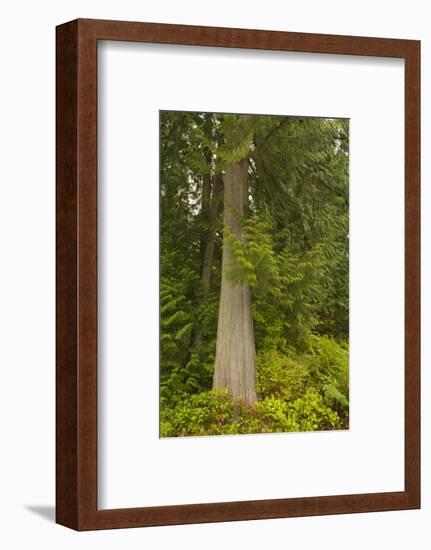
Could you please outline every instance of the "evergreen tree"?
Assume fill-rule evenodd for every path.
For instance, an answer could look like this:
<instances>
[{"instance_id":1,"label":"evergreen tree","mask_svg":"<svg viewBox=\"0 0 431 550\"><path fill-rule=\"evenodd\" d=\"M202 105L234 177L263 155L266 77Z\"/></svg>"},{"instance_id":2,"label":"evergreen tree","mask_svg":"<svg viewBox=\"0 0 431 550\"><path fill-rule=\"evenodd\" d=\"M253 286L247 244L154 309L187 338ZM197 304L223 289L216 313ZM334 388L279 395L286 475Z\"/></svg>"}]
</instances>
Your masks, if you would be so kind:
<instances>
[{"instance_id":1,"label":"evergreen tree","mask_svg":"<svg viewBox=\"0 0 431 550\"><path fill-rule=\"evenodd\" d=\"M195 113L162 112L160 119L161 163L161 275L160 288L161 310L161 403L174 403L187 395L208 390L226 388L231 396L252 404L260 397L256 389L256 357L270 349L285 354L311 354L315 336L330 337L343 344L348 340L348 120L335 119Z\"/></svg>"}]
</instances>

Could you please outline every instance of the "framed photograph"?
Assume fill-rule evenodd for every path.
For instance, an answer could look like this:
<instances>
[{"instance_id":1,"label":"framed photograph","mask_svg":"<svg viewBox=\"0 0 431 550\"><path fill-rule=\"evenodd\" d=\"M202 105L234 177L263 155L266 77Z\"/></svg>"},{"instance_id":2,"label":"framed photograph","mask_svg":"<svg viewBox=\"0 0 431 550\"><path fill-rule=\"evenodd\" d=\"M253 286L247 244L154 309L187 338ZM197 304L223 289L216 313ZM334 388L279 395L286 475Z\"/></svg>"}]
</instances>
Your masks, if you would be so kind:
<instances>
[{"instance_id":1,"label":"framed photograph","mask_svg":"<svg viewBox=\"0 0 431 550\"><path fill-rule=\"evenodd\" d=\"M103 529L409 509L420 506L420 42L408 40L80 19L57 27L57 297L56 522L77 530Z\"/></svg>"}]
</instances>

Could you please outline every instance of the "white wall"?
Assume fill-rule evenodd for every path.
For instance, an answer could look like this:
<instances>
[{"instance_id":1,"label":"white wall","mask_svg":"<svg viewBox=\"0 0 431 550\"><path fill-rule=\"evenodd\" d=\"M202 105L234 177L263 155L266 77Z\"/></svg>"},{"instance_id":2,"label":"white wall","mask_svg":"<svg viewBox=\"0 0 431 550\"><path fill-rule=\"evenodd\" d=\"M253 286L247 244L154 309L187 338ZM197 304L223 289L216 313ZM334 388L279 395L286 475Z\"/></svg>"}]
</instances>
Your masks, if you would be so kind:
<instances>
[{"instance_id":1,"label":"white wall","mask_svg":"<svg viewBox=\"0 0 431 550\"><path fill-rule=\"evenodd\" d=\"M412 0L408 2L364 0L355 3L338 0L287 2L249 0L206 2L191 0L159 0L152 2L128 0L34 2L17 0L1 6L0 134L2 157L0 163L0 281L0 363L3 375L0 398L1 437L0 442L0 542L4 548L104 548L223 548L244 547L251 548L288 547L330 549L394 548L428 549L430 545L431 497L431 398L430 339L426 336L431 327L431 285L426 284L431 278L431 198L429 184L431 161L429 154L431 131L431 35L426 1ZM79 17L87 17L258 28L297 31L422 39L422 117L423 291L423 509L419 511L262 521L86 533L76 533L53 524L54 475L54 144L55 25Z\"/></svg>"}]
</instances>

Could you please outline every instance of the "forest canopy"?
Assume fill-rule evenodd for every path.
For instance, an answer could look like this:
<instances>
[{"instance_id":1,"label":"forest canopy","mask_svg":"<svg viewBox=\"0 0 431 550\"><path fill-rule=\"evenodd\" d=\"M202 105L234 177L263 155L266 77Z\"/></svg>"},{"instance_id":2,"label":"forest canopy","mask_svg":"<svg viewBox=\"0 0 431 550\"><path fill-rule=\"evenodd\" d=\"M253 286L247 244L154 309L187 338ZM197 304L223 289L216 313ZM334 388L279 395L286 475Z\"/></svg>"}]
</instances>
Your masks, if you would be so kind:
<instances>
[{"instance_id":1,"label":"forest canopy","mask_svg":"<svg viewBox=\"0 0 431 550\"><path fill-rule=\"evenodd\" d=\"M349 176L349 125L347 119L160 111L160 437L249 433L347 429L349 415Z\"/></svg>"}]
</instances>

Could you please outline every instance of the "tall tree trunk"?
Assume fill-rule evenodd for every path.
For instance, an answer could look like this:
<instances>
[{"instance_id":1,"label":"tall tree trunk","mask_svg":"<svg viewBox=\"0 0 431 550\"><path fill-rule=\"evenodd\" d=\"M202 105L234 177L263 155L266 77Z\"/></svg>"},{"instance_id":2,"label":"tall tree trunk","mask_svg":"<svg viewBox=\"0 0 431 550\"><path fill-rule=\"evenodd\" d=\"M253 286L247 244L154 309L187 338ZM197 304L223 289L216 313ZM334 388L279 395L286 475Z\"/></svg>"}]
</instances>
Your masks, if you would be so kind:
<instances>
[{"instance_id":1,"label":"tall tree trunk","mask_svg":"<svg viewBox=\"0 0 431 550\"><path fill-rule=\"evenodd\" d=\"M211 199L208 207L207 218L209 229L204 238L201 239L202 257L201 286L199 300L199 306L203 306L207 303L211 285L211 278L213 262L216 237L216 226L221 204L220 195L222 187L222 179L219 173L214 176L214 185L212 190ZM192 347L195 349L199 348L202 340L202 325L198 324L194 329L192 335ZM204 199L201 203L204 204Z\"/></svg>"},{"instance_id":2,"label":"tall tree trunk","mask_svg":"<svg viewBox=\"0 0 431 550\"><path fill-rule=\"evenodd\" d=\"M221 202L219 197L222 187L221 175L218 174L213 177L215 179L209 212L209 229L205 243L201 280L202 292L202 303L206 302L209 294L215 242L216 238L216 224Z\"/></svg>"},{"instance_id":3,"label":"tall tree trunk","mask_svg":"<svg viewBox=\"0 0 431 550\"><path fill-rule=\"evenodd\" d=\"M209 172L203 176L202 186L201 209L201 218L204 224L209 223L210 213L211 196L212 178L212 174ZM200 252L201 258L204 258L206 238L207 231L204 230L202 233L202 237L200 243Z\"/></svg>"},{"instance_id":4,"label":"tall tree trunk","mask_svg":"<svg viewBox=\"0 0 431 550\"><path fill-rule=\"evenodd\" d=\"M235 284L229 279L228 272L234 260L233 253L227 243L226 236L229 231L238 238L242 238L242 224L241 220L246 208L248 197L248 159L227 168L224 178L224 232L221 289L218 324L215 367L213 383L213 389L228 389L231 395L252 404L256 400L255 381L256 375L255 344L252 311L251 292L248 284Z\"/></svg>"}]
</instances>

